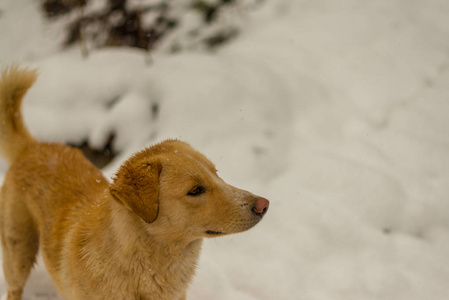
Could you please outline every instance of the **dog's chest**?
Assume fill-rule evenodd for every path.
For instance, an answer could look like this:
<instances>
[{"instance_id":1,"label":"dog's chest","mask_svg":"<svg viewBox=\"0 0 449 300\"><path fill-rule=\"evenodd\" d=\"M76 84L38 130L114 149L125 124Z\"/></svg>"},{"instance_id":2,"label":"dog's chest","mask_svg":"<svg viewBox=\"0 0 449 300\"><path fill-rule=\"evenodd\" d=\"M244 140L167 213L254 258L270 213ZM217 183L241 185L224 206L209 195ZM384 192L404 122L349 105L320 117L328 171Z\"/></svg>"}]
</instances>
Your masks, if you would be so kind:
<instances>
[{"instance_id":1,"label":"dog's chest","mask_svg":"<svg viewBox=\"0 0 449 300\"><path fill-rule=\"evenodd\" d=\"M173 263L163 267L165 268L160 269L153 267L149 264L145 270L141 274L143 275L137 278L136 287L136 291L138 291L138 295L136 295L136 299L146 300L157 299L171 299L169 300L177 299L181 299L185 292L195 272L197 258L184 257L174 261Z\"/></svg>"}]
</instances>

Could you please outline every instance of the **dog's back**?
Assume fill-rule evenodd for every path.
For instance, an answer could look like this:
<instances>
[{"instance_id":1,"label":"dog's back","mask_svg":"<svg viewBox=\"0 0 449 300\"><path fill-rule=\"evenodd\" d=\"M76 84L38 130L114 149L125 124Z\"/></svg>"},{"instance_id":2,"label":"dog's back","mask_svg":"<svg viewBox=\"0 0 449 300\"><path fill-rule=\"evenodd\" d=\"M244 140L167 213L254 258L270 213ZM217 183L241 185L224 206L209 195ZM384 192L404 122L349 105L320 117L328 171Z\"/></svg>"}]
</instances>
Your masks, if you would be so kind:
<instances>
[{"instance_id":1,"label":"dog's back","mask_svg":"<svg viewBox=\"0 0 449 300\"><path fill-rule=\"evenodd\" d=\"M52 213L63 211L65 205L73 211L76 211L73 206L75 201L77 207L90 204L92 199L105 190L109 183L97 168L90 163L83 155L81 151L60 144L40 143L33 144L21 153L17 160L12 163L4 181L3 189L8 193L20 193L15 197L7 196L10 198L21 198L22 201L26 201L28 205L33 205L32 211L40 214L36 220L44 220L48 221L52 219ZM45 224L36 224L41 228ZM34 177L29 175L34 173Z\"/></svg>"}]
</instances>

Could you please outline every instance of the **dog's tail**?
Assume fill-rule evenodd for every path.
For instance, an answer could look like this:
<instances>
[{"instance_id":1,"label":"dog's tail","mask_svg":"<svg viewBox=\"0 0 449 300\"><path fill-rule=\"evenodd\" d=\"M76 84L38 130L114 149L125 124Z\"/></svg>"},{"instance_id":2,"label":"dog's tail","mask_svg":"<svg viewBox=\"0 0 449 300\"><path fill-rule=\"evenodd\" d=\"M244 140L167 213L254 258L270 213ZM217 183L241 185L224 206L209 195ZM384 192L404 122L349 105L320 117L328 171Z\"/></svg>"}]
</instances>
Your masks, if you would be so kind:
<instances>
[{"instance_id":1,"label":"dog's tail","mask_svg":"<svg viewBox=\"0 0 449 300\"><path fill-rule=\"evenodd\" d=\"M37 77L37 70L22 69L15 65L7 68L2 72L2 76L0 80L0 155L10 163L12 163L20 152L31 143L34 143L35 141L24 124L21 109L21 105L23 97L35 81Z\"/></svg>"}]
</instances>

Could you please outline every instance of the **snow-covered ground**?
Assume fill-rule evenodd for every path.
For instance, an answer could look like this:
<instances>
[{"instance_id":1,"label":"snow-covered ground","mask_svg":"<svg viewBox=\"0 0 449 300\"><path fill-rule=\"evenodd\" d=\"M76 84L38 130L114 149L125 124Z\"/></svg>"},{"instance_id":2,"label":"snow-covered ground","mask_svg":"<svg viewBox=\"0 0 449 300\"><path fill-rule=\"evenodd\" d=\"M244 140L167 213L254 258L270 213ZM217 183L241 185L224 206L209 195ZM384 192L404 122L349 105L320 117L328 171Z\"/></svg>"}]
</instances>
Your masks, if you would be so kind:
<instances>
[{"instance_id":1,"label":"snow-covered ground","mask_svg":"<svg viewBox=\"0 0 449 300\"><path fill-rule=\"evenodd\" d=\"M240 37L215 54L189 53L174 55L155 54L150 56L137 50L113 49L92 52L88 59L82 59L78 49L60 51L61 30L43 20L36 12L36 0L4 0L0 5L0 66L16 61L40 68L40 77L24 103L25 118L33 134L44 140L75 142L88 138L92 144L101 147L110 132L117 132L116 146L122 153L103 171L110 177L131 152L166 138L178 138L189 142L215 162L222 177L231 183L271 199L270 209L263 223L245 233L205 241L196 278L189 290L189 299L226 300L291 300L449 300L449 2L445 0L339 0L280 0L266 4L249 18ZM59 299L41 261L27 284L26 299ZM0 164L0 180L8 168L3 160ZM5 291L5 281L0 274L0 294Z\"/></svg>"}]
</instances>

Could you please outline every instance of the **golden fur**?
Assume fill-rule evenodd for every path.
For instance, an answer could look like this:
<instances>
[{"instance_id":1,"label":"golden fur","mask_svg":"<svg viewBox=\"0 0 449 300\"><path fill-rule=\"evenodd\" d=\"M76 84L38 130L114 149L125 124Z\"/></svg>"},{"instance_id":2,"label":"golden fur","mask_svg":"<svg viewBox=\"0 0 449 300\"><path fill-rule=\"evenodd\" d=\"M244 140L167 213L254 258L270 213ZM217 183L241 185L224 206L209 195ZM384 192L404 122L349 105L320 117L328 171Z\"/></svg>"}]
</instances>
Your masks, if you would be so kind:
<instances>
[{"instance_id":1,"label":"golden fur","mask_svg":"<svg viewBox=\"0 0 449 300\"><path fill-rule=\"evenodd\" d=\"M229 185L217 176L214 165L204 156L182 141L169 140L145 149L129 158L120 168L111 184L77 149L58 144L39 142L31 136L23 122L20 107L23 96L36 79L36 72L13 66L3 72L0 87L0 153L10 164L0 193L0 227L4 274L8 285L7 300L21 300L23 288L40 248L47 269L63 297L74 300L185 299L186 289L194 274L203 238L239 232L249 229L261 220L269 205L267 200Z\"/></svg>"}]
</instances>

